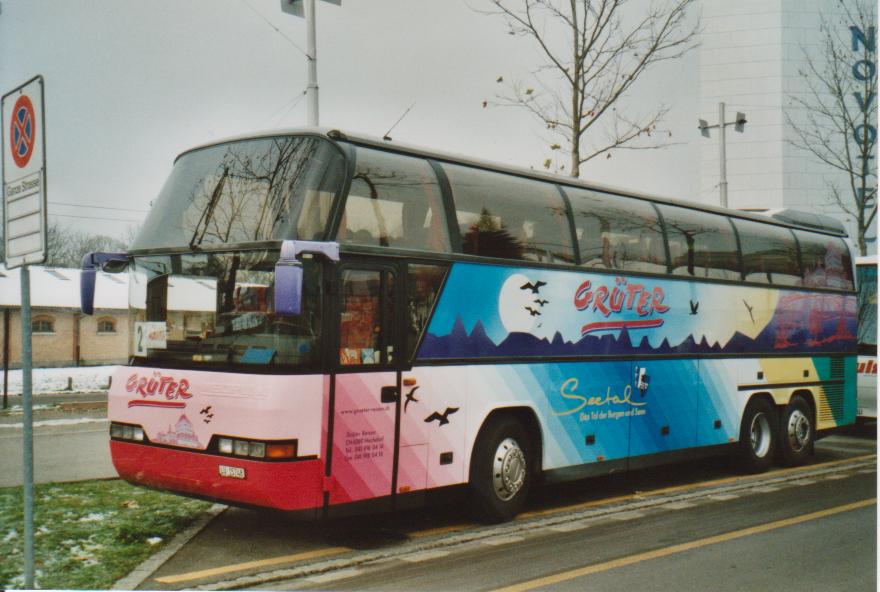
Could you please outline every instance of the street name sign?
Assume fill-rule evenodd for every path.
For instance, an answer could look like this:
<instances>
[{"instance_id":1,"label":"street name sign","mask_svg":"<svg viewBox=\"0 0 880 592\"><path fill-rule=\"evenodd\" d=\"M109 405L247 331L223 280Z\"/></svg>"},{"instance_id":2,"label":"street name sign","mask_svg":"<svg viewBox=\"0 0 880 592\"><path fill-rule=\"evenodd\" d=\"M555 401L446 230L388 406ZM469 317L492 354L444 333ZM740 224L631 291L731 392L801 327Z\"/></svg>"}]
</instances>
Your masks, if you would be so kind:
<instances>
[{"instance_id":1,"label":"street name sign","mask_svg":"<svg viewBox=\"0 0 880 592\"><path fill-rule=\"evenodd\" d=\"M47 220L46 199L44 91L43 76L37 76L2 97L2 132L0 138L3 148L3 208L5 252L5 262L7 269L45 261Z\"/></svg>"}]
</instances>

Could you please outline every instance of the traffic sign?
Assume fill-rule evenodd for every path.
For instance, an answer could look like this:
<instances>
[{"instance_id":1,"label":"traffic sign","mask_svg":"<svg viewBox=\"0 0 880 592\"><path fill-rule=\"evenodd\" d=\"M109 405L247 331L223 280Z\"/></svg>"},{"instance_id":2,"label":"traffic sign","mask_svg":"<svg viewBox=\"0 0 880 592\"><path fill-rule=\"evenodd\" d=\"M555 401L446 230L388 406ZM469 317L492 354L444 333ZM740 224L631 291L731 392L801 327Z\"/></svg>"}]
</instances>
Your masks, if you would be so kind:
<instances>
[{"instance_id":1,"label":"traffic sign","mask_svg":"<svg viewBox=\"0 0 880 592\"><path fill-rule=\"evenodd\" d=\"M7 269L45 261L47 240L45 152L44 84L41 76L37 76L2 97L2 133L0 137L3 147L3 193L5 260Z\"/></svg>"}]
</instances>

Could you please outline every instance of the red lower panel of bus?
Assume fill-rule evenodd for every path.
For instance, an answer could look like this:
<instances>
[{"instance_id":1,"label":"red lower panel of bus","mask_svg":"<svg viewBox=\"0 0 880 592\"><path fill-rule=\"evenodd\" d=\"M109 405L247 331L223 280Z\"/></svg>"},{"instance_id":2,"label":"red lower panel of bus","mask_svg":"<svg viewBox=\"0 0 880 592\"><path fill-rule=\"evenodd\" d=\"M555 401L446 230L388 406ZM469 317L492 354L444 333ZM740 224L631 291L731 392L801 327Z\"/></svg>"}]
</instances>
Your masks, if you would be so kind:
<instances>
[{"instance_id":1,"label":"red lower panel of bus","mask_svg":"<svg viewBox=\"0 0 880 592\"><path fill-rule=\"evenodd\" d=\"M315 508L322 504L323 464L319 459L293 462L261 462L116 441L110 441L112 461L120 476L127 481L149 487L242 504L289 510L301 510ZM222 472L236 476L220 476Z\"/></svg>"}]
</instances>

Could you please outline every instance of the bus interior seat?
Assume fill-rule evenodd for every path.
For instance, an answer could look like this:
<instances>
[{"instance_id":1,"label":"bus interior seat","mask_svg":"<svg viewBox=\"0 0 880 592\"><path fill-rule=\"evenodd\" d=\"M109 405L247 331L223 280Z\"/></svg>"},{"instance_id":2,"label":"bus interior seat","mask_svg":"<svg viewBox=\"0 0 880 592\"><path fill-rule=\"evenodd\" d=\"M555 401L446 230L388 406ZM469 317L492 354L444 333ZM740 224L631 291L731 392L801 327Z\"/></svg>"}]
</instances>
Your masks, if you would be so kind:
<instances>
[{"instance_id":1,"label":"bus interior seat","mask_svg":"<svg viewBox=\"0 0 880 592\"><path fill-rule=\"evenodd\" d=\"M402 210L402 235L396 242L397 245L404 248L423 249L427 247L425 223L428 210L428 205L422 201L408 200L403 203ZM437 216L432 216L432 224L436 220Z\"/></svg>"}]
</instances>

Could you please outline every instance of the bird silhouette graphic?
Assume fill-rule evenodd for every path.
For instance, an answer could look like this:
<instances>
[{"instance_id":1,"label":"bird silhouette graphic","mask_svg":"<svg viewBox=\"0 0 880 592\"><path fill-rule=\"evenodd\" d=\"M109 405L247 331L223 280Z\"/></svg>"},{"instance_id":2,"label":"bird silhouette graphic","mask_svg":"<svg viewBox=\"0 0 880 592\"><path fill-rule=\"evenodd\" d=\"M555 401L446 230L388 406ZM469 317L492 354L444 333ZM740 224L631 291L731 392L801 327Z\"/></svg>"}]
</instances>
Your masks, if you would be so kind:
<instances>
[{"instance_id":1,"label":"bird silhouette graphic","mask_svg":"<svg viewBox=\"0 0 880 592\"><path fill-rule=\"evenodd\" d=\"M447 407L445 411L441 415L441 413L435 411L424 420L425 423L431 423L434 419L438 421L439 427L450 423L448 416L453 414L459 410L459 408Z\"/></svg>"},{"instance_id":2,"label":"bird silhouette graphic","mask_svg":"<svg viewBox=\"0 0 880 592\"><path fill-rule=\"evenodd\" d=\"M742 300L749 313L752 323L755 324L755 320L753 314L753 306L750 306L744 299Z\"/></svg>"},{"instance_id":3,"label":"bird silhouette graphic","mask_svg":"<svg viewBox=\"0 0 880 592\"><path fill-rule=\"evenodd\" d=\"M523 307L529 312L531 316L538 316L542 314L541 312L528 306Z\"/></svg>"},{"instance_id":4,"label":"bird silhouette graphic","mask_svg":"<svg viewBox=\"0 0 880 592\"><path fill-rule=\"evenodd\" d=\"M520 287L521 290L530 290L534 294L538 294L541 287L546 285L546 282L540 281L533 282L535 283L528 282Z\"/></svg>"},{"instance_id":5,"label":"bird silhouette graphic","mask_svg":"<svg viewBox=\"0 0 880 592\"><path fill-rule=\"evenodd\" d=\"M534 303L538 304L542 307L550 301L543 299L536 299L535 301L534 299Z\"/></svg>"},{"instance_id":6,"label":"bird silhouette graphic","mask_svg":"<svg viewBox=\"0 0 880 592\"><path fill-rule=\"evenodd\" d=\"M406 411L410 402L419 402L419 400L415 398L414 393L421 387L415 386L411 391L405 394L404 414Z\"/></svg>"},{"instance_id":7,"label":"bird silhouette graphic","mask_svg":"<svg viewBox=\"0 0 880 592\"><path fill-rule=\"evenodd\" d=\"M210 413L210 411L212 408L213 407L209 405L201 410L200 413L200 414L204 415ZM211 415L212 417L214 416L212 415Z\"/></svg>"},{"instance_id":8,"label":"bird silhouette graphic","mask_svg":"<svg viewBox=\"0 0 880 592\"><path fill-rule=\"evenodd\" d=\"M690 305L690 314L692 315L696 315L698 310L700 302L695 302L691 300L689 301Z\"/></svg>"}]
</instances>

